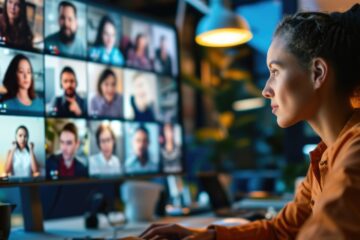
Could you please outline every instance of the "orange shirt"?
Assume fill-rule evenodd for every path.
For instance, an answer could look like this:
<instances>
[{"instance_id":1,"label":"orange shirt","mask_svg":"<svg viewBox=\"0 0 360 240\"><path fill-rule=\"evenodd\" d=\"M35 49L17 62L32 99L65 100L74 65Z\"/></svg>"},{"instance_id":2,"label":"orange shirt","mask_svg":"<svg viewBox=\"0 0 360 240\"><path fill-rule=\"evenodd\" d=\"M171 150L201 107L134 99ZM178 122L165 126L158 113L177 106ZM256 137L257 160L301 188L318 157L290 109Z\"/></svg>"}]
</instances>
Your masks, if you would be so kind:
<instances>
[{"instance_id":1,"label":"orange shirt","mask_svg":"<svg viewBox=\"0 0 360 240\"><path fill-rule=\"evenodd\" d=\"M356 110L341 132L333 145L328 148L322 141L315 150L310 153L311 163L306 177L297 190L293 201L287 204L274 219L257 221L242 226L236 227L210 226L216 230L216 240L223 240L235 239L244 240L268 240L277 239L322 240L360 239L360 111Z\"/></svg>"}]
</instances>

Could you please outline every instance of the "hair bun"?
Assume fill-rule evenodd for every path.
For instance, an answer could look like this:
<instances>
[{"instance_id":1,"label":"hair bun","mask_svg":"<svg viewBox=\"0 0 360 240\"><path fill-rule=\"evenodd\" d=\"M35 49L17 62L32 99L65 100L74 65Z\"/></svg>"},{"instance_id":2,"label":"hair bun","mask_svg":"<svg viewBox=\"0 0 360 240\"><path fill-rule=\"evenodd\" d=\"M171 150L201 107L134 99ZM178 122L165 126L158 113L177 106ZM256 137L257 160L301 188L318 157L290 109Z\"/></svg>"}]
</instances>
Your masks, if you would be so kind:
<instances>
[{"instance_id":1,"label":"hair bun","mask_svg":"<svg viewBox=\"0 0 360 240\"><path fill-rule=\"evenodd\" d=\"M331 13L330 15L336 24L338 24L345 29L360 29L360 4L356 3L348 10L342 13L338 12Z\"/></svg>"}]
</instances>

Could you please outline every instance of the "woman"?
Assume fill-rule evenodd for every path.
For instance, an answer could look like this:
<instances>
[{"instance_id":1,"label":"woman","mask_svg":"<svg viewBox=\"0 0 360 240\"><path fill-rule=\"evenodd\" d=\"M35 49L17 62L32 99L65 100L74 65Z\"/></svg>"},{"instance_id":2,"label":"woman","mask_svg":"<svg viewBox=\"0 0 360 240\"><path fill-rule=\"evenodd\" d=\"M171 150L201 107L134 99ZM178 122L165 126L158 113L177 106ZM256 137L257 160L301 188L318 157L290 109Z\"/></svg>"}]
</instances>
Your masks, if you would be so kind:
<instances>
[{"instance_id":1,"label":"woman","mask_svg":"<svg viewBox=\"0 0 360 240\"><path fill-rule=\"evenodd\" d=\"M116 140L115 135L109 125L99 125L99 126L96 132L96 142L99 149L101 149L99 153L90 157L89 167L90 175L109 175L120 174L121 172L120 162L117 156L114 155L116 147Z\"/></svg>"},{"instance_id":2,"label":"woman","mask_svg":"<svg viewBox=\"0 0 360 240\"><path fill-rule=\"evenodd\" d=\"M33 35L27 21L27 17L26 4L25 0L5 0L3 7L3 13L0 17L0 36L3 40L1 41L6 43L5 44L15 47L27 49L33 49Z\"/></svg>"},{"instance_id":3,"label":"woman","mask_svg":"<svg viewBox=\"0 0 360 240\"><path fill-rule=\"evenodd\" d=\"M7 91L5 95L1 98L4 104L9 111L24 112L32 112L35 114L43 114L44 108L44 104L42 99L37 97L35 93L34 86L33 71L30 60L26 56L21 54L17 54L12 60L6 72L4 77L3 84Z\"/></svg>"},{"instance_id":4,"label":"woman","mask_svg":"<svg viewBox=\"0 0 360 240\"><path fill-rule=\"evenodd\" d=\"M116 92L117 82L117 78L114 72L110 69L105 69L100 76L97 86L97 95L92 98L90 105L90 114L96 116L108 117L112 117L117 118L122 117L122 105L123 101L122 99L122 95Z\"/></svg>"},{"instance_id":5,"label":"woman","mask_svg":"<svg viewBox=\"0 0 360 240\"><path fill-rule=\"evenodd\" d=\"M150 61L148 57L148 40L147 36L141 33L140 33L136 36L135 43L134 48L133 48L128 51L127 60L127 64L128 66L142 69L147 70L152 70L152 66Z\"/></svg>"},{"instance_id":6,"label":"woman","mask_svg":"<svg viewBox=\"0 0 360 240\"><path fill-rule=\"evenodd\" d=\"M163 127L163 132L162 134L163 138L163 142L161 148L161 152L163 167L164 172L176 172L181 171L181 147L176 144L175 141L175 137L174 126L170 123L166 123Z\"/></svg>"},{"instance_id":7,"label":"woman","mask_svg":"<svg viewBox=\"0 0 360 240\"><path fill-rule=\"evenodd\" d=\"M130 98L130 102L134 115L134 120L139 121L155 121L153 106L149 98L149 89L147 84L148 80L144 74L139 73L133 76L133 94Z\"/></svg>"},{"instance_id":8,"label":"woman","mask_svg":"<svg viewBox=\"0 0 360 240\"><path fill-rule=\"evenodd\" d=\"M303 120L308 122L317 134L321 137L322 141L311 154L311 163L306 178L297 189L295 198L273 219L269 221L256 221L246 225L234 227L211 226L205 230L198 230L187 228L177 225L154 225L140 236L145 239L155 238L178 239L187 238L196 239L255 239L298 239L302 240L317 239L360 239L360 131L360 111L355 109L350 103L355 91L359 91L360 81L360 31L360 4L356 5L346 12L329 14L319 13L299 13L284 19L277 28L271 45L268 52L267 63L270 71L270 75L262 94L271 101L272 112L277 118L277 122L280 127L289 127Z\"/></svg>"},{"instance_id":9,"label":"woman","mask_svg":"<svg viewBox=\"0 0 360 240\"><path fill-rule=\"evenodd\" d=\"M101 20L99 25L97 34L96 39L94 43L94 47L90 48L89 52L89 56L91 60L98 61L108 64L123 65L124 63L124 58L122 54L119 49L115 47L117 35L115 22L108 16L104 16Z\"/></svg>"},{"instance_id":10,"label":"woman","mask_svg":"<svg viewBox=\"0 0 360 240\"><path fill-rule=\"evenodd\" d=\"M34 152L34 145L32 142L28 145L29 134L28 129L24 126L19 126L16 130L16 140L12 143L12 147L8 152L5 165L5 172L7 176L16 177L26 177L37 176L39 173L39 168Z\"/></svg>"}]
</instances>

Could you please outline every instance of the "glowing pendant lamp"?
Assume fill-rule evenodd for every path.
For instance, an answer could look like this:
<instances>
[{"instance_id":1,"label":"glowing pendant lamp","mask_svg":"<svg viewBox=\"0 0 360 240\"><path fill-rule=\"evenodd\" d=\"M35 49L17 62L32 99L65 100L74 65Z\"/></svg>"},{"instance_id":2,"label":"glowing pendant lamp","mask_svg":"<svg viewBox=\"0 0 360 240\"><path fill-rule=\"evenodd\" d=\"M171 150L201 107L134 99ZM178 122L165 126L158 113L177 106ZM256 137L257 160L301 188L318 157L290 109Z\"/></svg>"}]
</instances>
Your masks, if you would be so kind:
<instances>
[{"instance_id":1,"label":"glowing pendant lamp","mask_svg":"<svg viewBox=\"0 0 360 240\"><path fill-rule=\"evenodd\" d=\"M211 0L210 10L209 13L202 18L199 23L196 30L196 36L195 41L200 45L210 47L229 47L241 44L247 42L252 38L252 34L245 20L228 9L222 4L222 0Z\"/></svg>"}]
</instances>

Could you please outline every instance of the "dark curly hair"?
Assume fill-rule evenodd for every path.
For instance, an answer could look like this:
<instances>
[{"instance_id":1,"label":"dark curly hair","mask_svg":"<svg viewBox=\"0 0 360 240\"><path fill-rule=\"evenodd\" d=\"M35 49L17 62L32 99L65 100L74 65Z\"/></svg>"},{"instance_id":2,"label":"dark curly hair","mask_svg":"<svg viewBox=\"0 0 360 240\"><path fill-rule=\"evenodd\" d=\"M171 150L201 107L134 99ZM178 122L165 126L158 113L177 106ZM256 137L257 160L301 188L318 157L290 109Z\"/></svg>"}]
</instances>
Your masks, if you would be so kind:
<instances>
[{"instance_id":1,"label":"dark curly hair","mask_svg":"<svg viewBox=\"0 0 360 240\"><path fill-rule=\"evenodd\" d=\"M279 36L286 40L287 47L291 53L297 57L301 65L306 69L309 67L312 59L318 57L325 58L334 69L337 82L337 88L343 95L351 97L359 91L360 79L360 5L356 4L350 9L344 13L334 12L329 14L317 12L304 12L285 17L278 26L275 32L275 37Z\"/></svg>"},{"instance_id":2,"label":"dark curly hair","mask_svg":"<svg viewBox=\"0 0 360 240\"><path fill-rule=\"evenodd\" d=\"M116 29L116 25L113 19L109 16L105 15L106 16L103 16L99 24L99 25L95 42L94 41L94 46L102 46L104 45L102 37L104 30L106 24L109 23L114 26L115 30Z\"/></svg>"}]
</instances>

